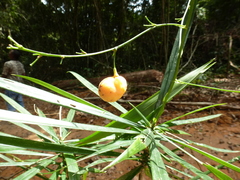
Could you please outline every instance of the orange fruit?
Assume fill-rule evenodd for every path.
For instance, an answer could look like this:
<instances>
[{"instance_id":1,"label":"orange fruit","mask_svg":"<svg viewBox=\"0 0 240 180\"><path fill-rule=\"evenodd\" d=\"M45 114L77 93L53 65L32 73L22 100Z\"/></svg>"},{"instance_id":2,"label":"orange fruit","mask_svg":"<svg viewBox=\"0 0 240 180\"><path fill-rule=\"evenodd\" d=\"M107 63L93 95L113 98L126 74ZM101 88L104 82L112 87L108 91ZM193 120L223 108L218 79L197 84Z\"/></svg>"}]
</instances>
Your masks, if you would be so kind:
<instances>
[{"instance_id":1,"label":"orange fruit","mask_svg":"<svg viewBox=\"0 0 240 180\"><path fill-rule=\"evenodd\" d=\"M125 78L116 74L112 77L108 77L102 80L99 85L98 90L99 95L104 101L109 102L114 102L120 99L126 91L127 89L127 82Z\"/></svg>"}]
</instances>

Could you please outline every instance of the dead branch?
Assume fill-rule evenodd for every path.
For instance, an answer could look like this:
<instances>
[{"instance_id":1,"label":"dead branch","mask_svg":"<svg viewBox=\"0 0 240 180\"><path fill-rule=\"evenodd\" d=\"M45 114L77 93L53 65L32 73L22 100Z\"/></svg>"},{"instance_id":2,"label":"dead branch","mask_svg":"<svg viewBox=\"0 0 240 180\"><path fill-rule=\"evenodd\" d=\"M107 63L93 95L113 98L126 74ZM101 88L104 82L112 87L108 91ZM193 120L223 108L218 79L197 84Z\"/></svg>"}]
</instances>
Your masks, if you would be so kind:
<instances>
[{"instance_id":1,"label":"dead branch","mask_svg":"<svg viewBox=\"0 0 240 180\"><path fill-rule=\"evenodd\" d=\"M240 71L240 68L232 63L232 61L229 61L229 64L233 67L239 71Z\"/></svg>"},{"instance_id":2,"label":"dead branch","mask_svg":"<svg viewBox=\"0 0 240 180\"><path fill-rule=\"evenodd\" d=\"M163 73L159 71L151 69L152 70L148 70L133 72L129 73L121 74L121 76L125 77L128 83L133 83L152 82L159 82L161 83L163 77ZM59 87L57 88L66 89L70 89L75 88L80 86L82 84L76 79L72 79L68 80L60 80L52 83L52 85ZM96 86L98 85L100 81L106 77L107 76L103 76L101 77L91 78L87 80L89 81Z\"/></svg>"},{"instance_id":3,"label":"dead branch","mask_svg":"<svg viewBox=\"0 0 240 180\"><path fill-rule=\"evenodd\" d=\"M216 104L217 103L209 102L181 102L171 101L169 102L167 103L169 104L176 105L180 105L197 106L208 106ZM216 108L233 109L240 110L240 106L223 105L220 106L215 106L215 108ZM127 102L136 103L140 103L144 101L145 100L125 100L121 99L119 100L118 101L118 102L123 103L129 103ZM92 100L101 99L98 97L87 97L82 99L88 100Z\"/></svg>"}]
</instances>

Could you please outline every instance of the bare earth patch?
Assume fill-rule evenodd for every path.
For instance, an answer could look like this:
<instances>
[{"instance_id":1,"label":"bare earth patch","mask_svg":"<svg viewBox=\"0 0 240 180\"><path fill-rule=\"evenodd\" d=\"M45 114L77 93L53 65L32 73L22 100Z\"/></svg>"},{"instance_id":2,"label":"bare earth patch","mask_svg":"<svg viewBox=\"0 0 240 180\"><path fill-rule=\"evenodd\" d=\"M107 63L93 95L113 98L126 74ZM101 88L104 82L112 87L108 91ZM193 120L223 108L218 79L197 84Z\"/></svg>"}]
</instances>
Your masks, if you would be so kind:
<instances>
[{"instance_id":1,"label":"bare earth patch","mask_svg":"<svg viewBox=\"0 0 240 180\"><path fill-rule=\"evenodd\" d=\"M189 87L178 95L172 100L175 102L191 102L191 105L169 103L166 108L166 110L159 122L162 122L184 114L198 108L203 107L203 106L197 102L226 103L228 107L217 107L187 116L181 119L195 118L214 114L223 114L218 118L201 123L191 124L175 128L188 132L192 136L181 136L187 139L219 148L235 150L240 150L240 105L239 101L240 97L238 93L221 92L217 91L192 87ZM144 83L130 84L130 89L123 99L124 101L132 100L136 106L140 101L145 99L158 90L159 84L155 82L153 83ZM139 164L135 162L127 161L128 162L123 162L109 169L106 174L90 174L88 180L98 180L115 179L126 173ZM27 97L24 97L26 109L35 115L34 106L39 108L49 117L57 119L59 118L59 107ZM88 90L84 88L76 88L76 89L68 91L82 98L87 99L97 105L116 114L120 113L108 104L99 99L92 93ZM237 75L225 78L216 78L207 82L207 85L215 87L238 90L240 82L240 79ZM39 139L36 135L29 132L15 125L8 122L0 121L0 131L29 139ZM100 118L77 111L74 122L100 125L104 126L110 122L110 120ZM0 180L10 179L22 173L22 169L17 167L0 167ZM208 152L224 160L230 160L235 157L240 156L240 153L220 153L212 150ZM92 132L79 131L73 130L68 139L84 138ZM201 170L205 170L194 160L180 151L178 155L187 160ZM191 153L203 162L207 162L212 165L216 166L216 163L192 151L188 151ZM240 180L240 174L223 167L223 171L231 176L235 180ZM80 165L84 165L95 160L100 157L95 157L80 163ZM125 108L130 109L130 107L127 102L122 101L121 103ZM5 110L5 103L2 99L0 102L0 108ZM62 116L65 117L68 111L67 109L62 109ZM173 162L171 165L175 167L182 168ZM238 161L234 163L236 166L240 166L240 162ZM139 178L135 176L134 180L138 180ZM144 177L146 180L151 178ZM105 166L100 166L97 168L101 168ZM181 168L187 172L187 169ZM40 178L32 178L36 180ZM39 127L33 126L39 129Z\"/></svg>"}]
</instances>

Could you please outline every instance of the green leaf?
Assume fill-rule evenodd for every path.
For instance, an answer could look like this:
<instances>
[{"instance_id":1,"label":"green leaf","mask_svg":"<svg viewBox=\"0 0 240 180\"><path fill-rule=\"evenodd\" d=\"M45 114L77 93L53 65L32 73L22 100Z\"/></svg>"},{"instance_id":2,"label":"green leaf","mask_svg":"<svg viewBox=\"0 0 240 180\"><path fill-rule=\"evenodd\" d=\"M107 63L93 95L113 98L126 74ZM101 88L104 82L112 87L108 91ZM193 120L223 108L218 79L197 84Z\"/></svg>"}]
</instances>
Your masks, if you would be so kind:
<instances>
[{"instance_id":1,"label":"green leaf","mask_svg":"<svg viewBox=\"0 0 240 180\"><path fill-rule=\"evenodd\" d=\"M179 79L181 81L187 82L191 82L196 79L200 75L205 72L211 67L215 64L215 59L213 59L211 60L198 68L190 72ZM185 84L181 84L176 81L175 82L171 92L170 93L168 97L168 102L175 96L185 88L188 86Z\"/></svg>"},{"instance_id":2,"label":"green leaf","mask_svg":"<svg viewBox=\"0 0 240 180\"><path fill-rule=\"evenodd\" d=\"M46 132L50 135L51 135L53 139L55 142L59 142L59 139L55 131L54 132L54 128L50 126L44 126L39 124L39 128L40 127ZM42 117L46 118L45 114L38 108L37 107L37 112L40 117Z\"/></svg>"},{"instance_id":3,"label":"green leaf","mask_svg":"<svg viewBox=\"0 0 240 180\"><path fill-rule=\"evenodd\" d=\"M64 153L64 158L66 162L67 166L67 169L69 180L77 180L81 179L80 176L80 174L78 174L79 170L79 168L76 160L74 154L66 153Z\"/></svg>"},{"instance_id":4,"label":"green leaf","mask_svg":"<svg viewBox=\"0 0 240 180\"><path fill-rule=\"evenodd\" d=\"M103 171L115 165L116 164L125 160L139 152L146 148L150 143L151 141L151 136L150 134L152 133L150 129L147 129L143 131L141 135L137 136L134 142L119 156L112 162L108 165L102 169Z\"/></svg>"},{"instance_id":5,"label":"green leaf","mask_svg":"<svg viewBox=\"0 0 240 180\"><path fill-rule=\"evenodd\" d=\"M63 97L34 87L30 86L14 81L8 81L4 78L0 78L0 87L2 87L6 89L13 89L18 93L38 99L61 106L80 111L97 116L127 124L131 126L138 127L140 127L140 125L129 120L125 119L124 119L105 110L99 109L96 108L89 105L83 104Z\"/></svg>"},{"instance_id":6,"label":"green leaf","mask_svg":"<svg viewBox=\"0 0 240 180\"><path fill-rule=\"evenodd\" d=\"M17 113L15 112L11 112L4 110L0 110L0 119L4 121L15 122L27 123L31 124L40 125L57 127L61 127L68 128L85 130L94 131L98 130L99 131L104 131L114 133L123 133L138 134L139 132L131 130L121 129L117 128L105 127L94 125L85 124L75 123L64 121L55 120L50 118L45 118L37 116L30 115Z\"/></svg>"},{"instance_id":7,"label":"green leaf","mask_svg":"<svg viewBox=\"0 0 240 180\"><path fill-rule=\"evenodd\" d=\"M47 140L53 142L53 139L50 138L44 134L37 130L27 125L21 123L17 123L11 122L12 123L31 132L33 132L33 133L38 135L39 137L43 137L42 138ZM26 109L22 108L22 105L20 109L17 109L22 113L31 115ZM10 99L13 100L4 94L0 93L0 97L1 95L5 100L9 102L8 100ZM14 100L13 103L16 103Z\"/></svg>"},{"instance_id":8,"label":"green leaf","mask_svg":"<svg viewBox=\"0 0 240 180\"><path fill-rule=\"evenodd\" d=\"M157 119L159 118L162 113L171 91L172 91L173 86L178 73L179 66L181 57L182 57L184 47L188 38L188 35L190 31L194 16L196 8L197 2L197 0L189 0L188 4L185 11L184 15L182 19L181 25L185 25L187 27L185 28L180 28L176 37L170 57L167 66L162 83L161 90L159 94L158 100L157 100L155 108L157 110L155 115L153 116Z\"/></svg>"},{"instance_id":9,"label":"green leaf","mask_svg":"<svg viewBox=\"0 0 240 180\"><path fill-rule=\"evenodd\" d=\"M73 100L80 103L93 107L97 109L101 109L101 108L93 104L78 97L70 93L68 93L68 92L54 86L50 84L35 78L21 75L15 75L20 77L22 77L20 78L26 79L42 86L48 89L61 95L65 97ZM24 94L23 92L22 94Z\"/></svg>"},{"instance_id":10,"label":"green leaf","mask_svg":"<svg viewBox=\"0 0 240 180\"><path fill-rule=\"evenodd\" d=\"M239 160L240 160L240 156L236 157L228 161L229 163L233 163ZM198 176L194 176L196 177L191 178L191 180L197 180L201 177ZM214 168L218 168L219 169L224 167L224 165L219 165ZM207 171L203 173L208 174L212 172L210 171Z\"/></svg>"},{"instance_id":11,"label":"green leaf","mask_svg":"<svg viewBox=\"0 0 240 180\"><path fill-rule=\"evenodd\" d=\"M160 131L161 132L167 132L175 134L190 135L190 134L185 132L181 130L178 130L165 127L160 125L161 126L157 126L155 129Z\"/></svg>"},{"instance_id":12,"label":"green leaf","mask_svg":"<svg viewBox=\"0 0 240 180\"><path fill-rule=\"evenodd\" d=\"M62 119L63 121L72 122L74 119L75 113L76 111L72 109L70 109L66 118ZM63 141L67 136L68 134L68 130L65 128L61 128L61 131L60 134Z\"/></svg>"},{"instance_id":13,"label":"green leaf","mask_svg":"<svg viewBox=\"0 0 240 180\"><path fill-rule=\"evenodd\" d=\"M183 142L170 137L168 137L168 138L177 143L181 144L183 146L187 147L192 150L194 150L194 151L199 153L205 156L206 157L211 159L214 160L214 161L219 163L237 172L240 172L240 168L223 160L217 157L210 154L199 149L185 143L183 143Z\"/></svg>"},{"instance_id":14,"label":"green leaf","mask_svg":"<svg viewBox=\"0 0 240 180\"><path fill-rule=\"evenodd\" d=\"M12 146L4 144L0 144L0 153L16 154L26 155L37 156L46 156L50 157L54 155L53 154L45 153L30 151L26 150L26 149L15 146Z\"/></svg>"},{"instance_id":15,"label":"green leaf","mask_svg":"<svg viewBox=\"0 0 240 180\"><path fill-rule=\"evenodd\" d=\"M32 114L29 112L23 107L11 98L6 95L2 93L0 93L0 95L4 100L10 104L18 111L22 113L28 114Z\"/></svg>"},{"instance_id":16,"label":"green leaf","mask_svg":"<svg viewBox=\"0 0 240 180\"><path fill-rule=\"evenodd\" d=\"M126 147L132 144L133 142L133 140L117 140L111 143L107 143L109 144L104 145L97 149L98 150L92 153L87 156L84 157L79 160L79 161L83 161L84 160L92 157L95 156L108 152L114 150L118 149L122 147Z\"/></svg>"},{"instance_id":17,"label":"green leaf","mask_svg":"<svg viewBox=\"0 0 240 180\"><path fill-rule=\"evenodd\" d=\"M22 174L14 179L15 180L24 180L22 179L26 180L31 179L33 177L43 169L49 165L49 164L53 163L56 158L56 157L53 159L46 159L41 161L37 166L33 167Z\"/></svg>"},{"instance_id":18,"label":"green leaf","mask_svg":"<svg viewBox=\"0 0 240 180\"><path fill-rule=\"evenodd\" d=\"M84 170L87 169L87 170L91 168L89 167L92 167L103 163L112 162L115 158L116 157L112 158L103 158L96 160L95 161L91 163L86 166L85 166ZM104 172L98 169L94 169L94 171L88 171L91 172L95 172L102 173Z\"/></svg>"},{"instance_id":19,"label":"green leaf","mask_svg":"<svg viewBox=\"0 0 240 180\"><path fill-rule=\"evenodd\" d=\"M218 179L219 177L219 180L234 180L232 178L227 175L216 168L212 167L212 166L207 164L203 164L206 168L207 166L207 169L213 173Z\"/></svg>"},{"instance_id":20,"label":"green leaf","mask_svg":"<svg viewBox=\"0 0 240 180\"><path fill-rule=\"evenodd\" d=\"M138 110L134 105L130 103L131 105L137 113L141 116L144 123L145 127L150 127L151 125L149 121L141 112L141 111Z\"/></svg>"},{"instance_id":21,"label":"green leaf","mask_svg":"<svg viewBox=\"0 0 240 180\"><path fill-rule=\"evenodd\" d=\"M201 178L205 180L213 180L213 179L200 170L198 169L194 166L188 163L188 162L181 158L165 146L160 143L157 143L158 148L159 147L167 154L174 159L172 160L175 161L179 163L184 167L188 169L197 175Z\"/></svg>"},{"instance_id":22,"label":"green leaf","mask_svg":"<svg viewBox=\"0 0 240 180\"><path fill-rule=\"evenodd\" d=\"M154 180L171 180L166 169L166 167L161 156L161 154L156 145L155 142L152 142L149 149L150 155L149 165L151 170L152 178Z\"/></svg>"},{"instance_id":23,"label":"green leaf","mask_svg":"<svg viewBox=\"0 0 240 180\"><path fill-rule=\"evenodd\" d=\"M231 153L239 153L240 151L236 151L225 149L217 148L204 144L195 142L188 140L189 143L192 144L202 147L210 149L218 152Z\"/></svg>"},{"instance_id":24,"label":"green leaf","mask_svg":"<svg viewBox=\"0 0 240 180\"><path fill-rule=\"evenodd\" d=\"M180 170L168 165L166 165L167 168L173 170L171 171L175 171L187 177L192 178L193 176L185 172ZM171 176L176 176L176 174L174 173L172 173ZM179 177L179 179L180 179L180 178Z\"/></svg>"},{"instance_id":25,"label":"green leaf","mask_svg":"<svg viewBox=\"0 0 240 180\"><path fill-rule=\"evenodd\" d=\"M129 172L125 174L117 179L115 180L131 180L141 171L143 167L142 166L138 166L136 167Z\"/></svg>"},{"instance_id":26,"label":"green leaf","mask_svg":"<svg viewBox=\"0 0 240 180\"><path fill-rule=\"evenodd\" d=\"M0 162L0 167L7 167L16 166L14 167L19 166L30 166L36 163L34 162Z\"/></svg>"},{"instance_id":27,"label":"green leaf","mask_svg":"<svg viewBox=\"0 0 240 180\"><path fill-rule=\"evenodd\" d=\"M94 152L96 152L97 151L89 148L77 147L69 146L61 144L54 144L52 143L35 141L21 138L12 137L0 135L0 143L8 145L16 146L25 148L29 149L46 151L50 151L60 153L58 152L69 153L80 154L87 155L91 154ZM120 153L111 152L109 152L105 154L103 152L103 155L111 155L115 156L119 154Z\"/></svg>"},{"instance_id":28,"label":"green leaf","mask_svg":"<svg viewBox=\"0 0 240 180\"><path fill-rule=\"evenodd\" d=\"M51 180L58 180L58 174L59 172L58 171L54 171L51 175L52 176L48 179Z\"/></svg>"},{"instance_id":29,"label":"green leaf","mask_svg":"<svg viewBox=\"0 0 240 180\"><path fill-rule=\"evenodd\" d=\"M191 124L205 121L216 118L220 116L221 116L221 114L217 114L215 115L211 115L203 117L190 119L184 120L179 120L168 123L164 123L161 125L167 125L167 127L182 125L187 124Z\"/></svg>"},{"instance_id":30,"label":"green leaf","mask_svg":"<svg viewBox=\"0 0 240 180\"><path fill-rule=\"evenodd\" d=\"M75 113L76 111L72 109L70 109L66 118L62 120L66 121L71 122L74 120Z\"/></svg>"},{"instance_id":31,"label":"green leaf","mask_svg":"<svg viewBox=\"0 0 240 180\"><path fill-rule=\"evenodd\" d=\"M184 84L186 84L192 86L203 88L214 90L222 91L227 92L231 92L240 93L240 91L236 90L225 89L213 87L201 85L187 82L179 81L179 83Z\"/></svg>"},{"instance_id":32,"label":"green leaf","mask_svg":"<svg viewBox=\"0 0 240 180\"><path fill-rule=\"evenodd\" d=\"M168 121L161 123L165 125L166 124L172 124L169 122L176 121L178 119L179 119L188 115L193 114L197 112L198 112L214 107L223 105L226 103L222 103L220 104L216 104L200 108L187 113L179 116L175 118Z\"/></svg>"}]
</instances>

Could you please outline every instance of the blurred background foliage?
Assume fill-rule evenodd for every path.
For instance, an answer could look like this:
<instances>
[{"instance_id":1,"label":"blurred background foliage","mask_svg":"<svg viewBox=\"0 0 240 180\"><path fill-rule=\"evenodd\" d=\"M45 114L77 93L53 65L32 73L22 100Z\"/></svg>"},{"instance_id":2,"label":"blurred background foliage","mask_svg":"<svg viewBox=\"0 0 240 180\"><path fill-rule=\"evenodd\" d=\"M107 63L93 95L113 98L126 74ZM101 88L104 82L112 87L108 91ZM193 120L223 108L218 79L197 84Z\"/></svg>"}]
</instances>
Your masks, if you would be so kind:
<instances>
[{"instance_id":1,"label":"blurred background foliage","mask_svg":"<svg viewBox=\"0 0 240 180\"><path fill-rule=\"evenodd\" d=\"M51 53L66 54L74 54L82 49L87 52L94 52L103 50L118 45L136 35L147 28L142 25L149 23L145 20L145 15L153 22L158 24L170 22L177 22L177 18L181 18L186 4L186 0L84 0L0 0L0 70L2 70L3 63L8 59L8 51L6 48L9 43L7 37L10 33L15 40L26 47L37 50ZM231 61L240 66L240 0L231 0L231 3L224 0L199 0L198 9L191 33L185 49L182 61L182 73L188 70L199 66L213 58L216 57L218 62L214 70L218 73L229 73L231 70L229 63ZM167 27L157 28L117 51L117 66L119 73L124 73L139 70L156 69L164 72L178 28L171 26L165 26ZM112 54L108 53L90 57L65 59L61 65L60 59L56 58L42 57L34 66L30 67L29 64L34 61L36 57L29 53L22 52L22 60L28 73L28 75L48 82L52 82L58 80L72 78L72 76L65 73L70 70L74 71L86 77L93 77L112 74Z\"/></svg>"}]
</instances>

